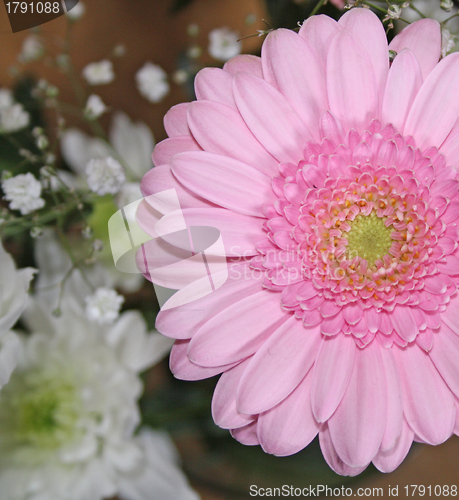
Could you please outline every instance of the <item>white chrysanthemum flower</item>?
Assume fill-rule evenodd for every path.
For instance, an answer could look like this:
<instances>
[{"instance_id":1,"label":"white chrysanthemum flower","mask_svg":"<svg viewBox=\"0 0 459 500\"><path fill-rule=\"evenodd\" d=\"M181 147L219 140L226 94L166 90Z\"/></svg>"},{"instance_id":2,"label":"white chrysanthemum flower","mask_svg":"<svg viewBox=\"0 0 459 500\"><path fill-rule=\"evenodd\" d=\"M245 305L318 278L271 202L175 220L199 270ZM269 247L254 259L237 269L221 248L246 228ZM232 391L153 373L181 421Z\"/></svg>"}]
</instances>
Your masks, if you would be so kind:
<instances>
[{"instance_id":1,"label":"white chrysanthemum flower","mask_svg":"<svg viewBox=\"0 0 459 500\"><path fill-rule=\"evenodd\" d=\"M144 320L139 313L131 311L123 314L112 327L101 327L86 320L77 306L67 297L60 319L53 317L42 303L35 301L25 316L26 325L35 333L20 340L20 361L9 382L0 393L0 482L3 496L9 500L99 500L117 495L124 500L148 500L155 498L174 500L193 500L197 498L171 456L165 450L166 440L162 435L152 431L142 431L137 438L133 434L140 420L137 401L142 391L142 384L138 373L162 358L170 346L160 335L147 333Z\"/></svg>"},{"instance_id":2,"label":"white chrysanthemum flower","mask_svg":"<svg viewBox=\"0 0 459 500\"><path fill-rule=\"evenodd\" d=\"M45 49L43 43L40 38L36 35L32 34L27 37L23 42L21 52L18 59L22 62L29 62L34 61L40 59L44 55Z\"/></svg>"},{"instance_id":3,"label":"white chrysanthemum flower","mask_svg":"<svg viewBox=\"0 0 459 500\"><path fill-rule=\"evenodd\" d=\"M86 10L86 7L84 3L80 0L73 8L66 13L67 17L73 21L78 21L84 14Z\"/></svg>"},{"instance_id":4,"label":"white chrysanthemum flower","mask_svg":"<svg viewBox=\"0 0 459 500\"><path fill-rule=\"evenodd\" d=\"M151 156L155 143L152 132L146 124L141 122L132 122L126 114L119 112L114 115L111 125L109 137L112 145L115 150L129 168L128 174L134 181L139 181L153 167ZM84 176L86 166L91 159L97 158L102 159L113 154L108 145L98 138L91 138L84 133L77 129L69 129L64 132L61 141L61 151L65 160L78 175Z\"/></svg>"},{"instance_id":5,"label":"white chrysanthemum flower","mask_svg":"<svg viewBox=\"0 0 459 500\"><path fill-rule=\"evenodd\" d=\"M120 163L111 157L109 157L102 159L91 159L86 167L86 175L89 188L101 196L108 194L116 194L120 189L126 179L124 170Z\"/></svg>"},{"instance_id":6,"label":"white chrysanthemum flower","mask_svg":"<svg viewBox=\"0 0 459 500\"><path fill-rule=\"evenodd\" d=\"M444 57L454 48L456 44L453 36L448 29L444 28L442 28L441 34L442 38L441 53L442 57Z\"/></svg>"},{"instance_id":7,"label":"white chrysanthemum flower","mask_svg":"<svg viewBox=\"0 0 459 500\"><path fill-rule=\"evenodd\" d=\"M25 215L43 207L45 205L45 201L41 197L42 184L36 179L32 173L28 172L28 173L11 177L2 181L2 188L5 195L4 198L11 203L9 203L9 208L13 210L20 210L21 214Z\"/></svg>"},{"instance_id":8,"label":"white chrysanthemum flower","mask_svg":"<svg viewBox=\"0 0 459 500\"><path fill-rule=\"evenodd\" d=\"M242 42L238 41L239 35L238 33L233 31L226 27L223 27L212 30L209 34L209 44L208 51L210 55L216 59L223 62L241 53Z\"/></svg>"},{"instance_id":9,"label":"white chrysanthemum flower","mask_svg":"<svg viewBox=\"0 0 459 500\"><path fill-rule=\"evenodd\" d=\"M96 289L94 294L85 298L86 306L86 315L89 320L97 322L99 324L112 324L119 316L121 307L125 300L123 296L118 294L115 290L103 287Z\"/></svg>"},{"instance_id":10,"label":"white chrysanthemum flower","mask_svg":"<svg viewBox=\"0 0 459 500\"><path fill-rule=\"evenodd\" d=\"M11 107L14 103L13 95L11 90L6 88L0 88L0 110L2 110Z\"/></svg>"},{"instance_id":11,"label":"white chrysanthemum flower","mask_svg":"<svg viewBox=\"0 0 459 500\"><path fill-rule=\"evenodd\" d=\"M127 115L121 112L117 112L113 118L110 130L110 141L116 151L129 167L129 172L135 180L141 180L144 174L148 172L153 166L151 155L154 147L155 143L152 133L148 126L144 123L131 121Z\"/></svg>"},{"instance_id":12,"label":"white chrysanthemum flower","mask_svg":"<svg viewBox=\"0 0 459 500\"><path fill-rule=\"evenodd\" d=\"M125 183L117 195L115 200L117 205L120 209L123 208L132 203L143 198L140 188L140 183L136 182L128 182L130 183Z\"/></svg>"},{"instance_id":13,"label":"white chrysanthemum flower","mask_svg":"<svg viewBox=\"0 0 459 500\"><path fill-rule=\"evenodd\" d=\"M98 118L107 111L107 107L100 97L99 95L91 94L88 98L86 104L84 112L85 116L90 120L93 120Z\"/></svg>"},{"instance_id":14,"label":"white chrysanthemum flower","mask_svg":"<svg viewBox=\"0 0 459 500\"><path fill-rule=\"evenodd\" d=\"M136 80L138 89L142 96L154 103L160 102L169 92L170 88L167 78L167 74L161 67L150 62L147 62L136 74Z\"/></svg>"},{"instance_id":15,"label":"white chrysanthemum flower","mask_svg":"<svg viewBox=\"0 0 459 500\"><path fill-rule=\"evenodd\" d=\"M108 60L102 60L102 61L90 63L84 68L82 73L87 82L92 85L96 85L107 84L113 81L115 76L112 62Z\"/></svg>"},{"instance_id":16,"label":"white chrysanthemum flower","mask_svg":"<svg viewBox=\"0 0 459 500\"><path fill-rule=\"evenodd\" d=\"M15 335L9 331L18 320L26 305L29 286L35 272L33 268L26 268L17 270L13 259L4 249L0 241L0 387L4 385L8 380L12 371L17 364L19 353L19 344Z\"/></svg>"},{"instance_id":17,"label":"white chrysanthemum flower","mask_svg":"<svg viewBox=\"0 0 459 500\"><path fill-rule=\"evenodd\" d=\"M29 125L30 119L29 113L25 111L21 103L16 103L8 107L0 108L0 133L8 133L15 132L24 128Z\"/></svg>"}]
</instances>

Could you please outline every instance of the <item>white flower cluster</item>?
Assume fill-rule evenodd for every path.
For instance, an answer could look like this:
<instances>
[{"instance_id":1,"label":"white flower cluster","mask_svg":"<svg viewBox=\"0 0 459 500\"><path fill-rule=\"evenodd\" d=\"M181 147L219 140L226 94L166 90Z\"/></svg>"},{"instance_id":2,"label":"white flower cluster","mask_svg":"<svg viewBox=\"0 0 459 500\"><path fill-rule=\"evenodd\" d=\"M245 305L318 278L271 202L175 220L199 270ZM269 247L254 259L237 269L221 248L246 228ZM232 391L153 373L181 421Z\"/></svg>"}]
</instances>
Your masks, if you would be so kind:
<instances>
[{"instance_id":1,"label":"white flower cluster","mask_svg":"<svg viewBox=\"0 0 459 500\"><path fill-rule=\"evenodd\" d=\"M9 202L9 208L13 210L20 210L21 214L25 215L43 207L45 204L45 200L41 196L42 186L32 173L28 172L28 173L15 176L3 180L1 185L5 196L3 197Z\"/></svg>"},{"instance_id":2,"label":"white flower cluster","mask_svg":"<svg viewBox=\"0 0 459 500\"><path fill-rule=\"evenodd\" d=\"M109 156L109 157L102 159L91 159L87 165L86 170L87 183L90 189L101 196L108 194L117 194L124 183L126 179L123 167L122 167L118 161Z\"/></svg>"},{"instance_id":3,"label":"white flower cluster","mask_svg":"<svg viewBox=\"0 0 459 500\"><path fill-rule=\"evenodd\" d=\"M167 74L161 67L150 62L147 62L136 74L136 80L139 92L148 100L154 103L160 102L169 92L170 88L167 78Z\"/></svg>"},{"instance_id":4,"label":"white flower cluster","mask_svg":"<svg viewBox=\"0 0 459 500\"><path fill-rule=\"evenodd\" d=\"M0 88L0 134L5 133L11 133L22 129L28 125L30 121L30 117L23 107L21 103L15 103L11 91L8 89Z\"/></svg>"},{"instance_id":5,"label":"white flower cluster","mask_svg":"<svg viewBox=\"0 0 459 500\"><path fill-rule=\"evenodd\" d=\"M118 294L115 290L103 287L101 287L96 290L94 294L85 298L86 306L86 315L90 321L94 321L100 324L111 324L118 318L120 309L124 301L124 297Z\"/></svg>"},{"instance_id":6,"label":"white flower cluster","mask_svg":"<svg viewBox=\"0 0 459 500\"><path fill-rule=\"evenodd\" d=\"M93 120L99 118L102 114L106 112L108 108L107 107L102 100L98 95L93 94L88 97L85 108L84 113L85 117L89 120Z\"/></svg>"},{"instance_id":7,"label":"white flower cluster","mask_svg":"<svg viewBox=\"0 0 459 500\"><path fill-rule=\"evenodd\" d=\"M111 83L114 80L115 76L112 62L106 59L101 61L88 64L83 70L82 75L90 85L99 85Z\"/></svg>"}]
</instances>

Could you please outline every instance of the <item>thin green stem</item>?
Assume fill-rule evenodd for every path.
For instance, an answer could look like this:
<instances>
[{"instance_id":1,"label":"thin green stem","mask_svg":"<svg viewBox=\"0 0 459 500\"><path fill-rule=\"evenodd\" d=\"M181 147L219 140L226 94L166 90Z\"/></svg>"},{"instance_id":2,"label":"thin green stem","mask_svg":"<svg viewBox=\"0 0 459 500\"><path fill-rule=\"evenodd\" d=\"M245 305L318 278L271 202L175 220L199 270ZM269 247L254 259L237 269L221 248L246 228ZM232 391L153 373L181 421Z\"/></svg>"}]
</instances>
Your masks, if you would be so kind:
<instances>
[{"instance_id":1,"label":"thin green stem","mask_svg":"<svg viewBox=\"0 0 459 500\"><path fill-rule=\"evenodd\" d=\"M454 14L445 20L440 23L443 25L444 25L449 21L455 17L457 17L459 14L459 12L458 12Z\"/></svg>"},{"instance_id":2,"label":"thin green stem","mask_svg":"<svg viewBox=\"0 0 459 500\"><path fill-rule=\"evenodd\" d=\"M412 4L411 3L409 7L415 11L417 13L423 18L424 18L428 17L422 13L419 9Z\"/></svg>"},{"instance_id":3,"label":"thin green stem","mask_svg":"<svg viewBox=\"0 0 459 500\"><path fill-rule=\"evenodd\" d=\"M310 17L316 14L321 8L324 4L325 4L326 0L319 0L319 1L316 5L312 11L309 16Z\"/></svg>"}]
</instances>

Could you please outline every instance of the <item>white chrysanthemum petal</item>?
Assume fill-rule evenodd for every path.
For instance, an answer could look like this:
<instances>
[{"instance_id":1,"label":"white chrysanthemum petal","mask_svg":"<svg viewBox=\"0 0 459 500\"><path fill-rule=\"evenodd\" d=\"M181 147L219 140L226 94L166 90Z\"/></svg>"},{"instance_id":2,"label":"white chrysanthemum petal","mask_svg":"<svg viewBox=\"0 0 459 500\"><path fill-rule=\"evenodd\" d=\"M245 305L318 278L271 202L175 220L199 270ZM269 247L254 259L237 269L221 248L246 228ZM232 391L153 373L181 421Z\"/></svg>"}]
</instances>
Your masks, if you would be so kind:
<instances>
[{"instance_id":1,"label":"white chrysanthemum petal","mask_svg":"<svg viewBox=\"0 0 459 500\"><path fill-rule=\"evenodd\" d=\"M133 123L126 114L119 112L114 116L110 131L110 140L114 148L123 159L129 168L129 172L138 180L153 167L151 156L155 143L154 138L151 131L147 125L141 122Z\"/></svg>"}]
</instances>

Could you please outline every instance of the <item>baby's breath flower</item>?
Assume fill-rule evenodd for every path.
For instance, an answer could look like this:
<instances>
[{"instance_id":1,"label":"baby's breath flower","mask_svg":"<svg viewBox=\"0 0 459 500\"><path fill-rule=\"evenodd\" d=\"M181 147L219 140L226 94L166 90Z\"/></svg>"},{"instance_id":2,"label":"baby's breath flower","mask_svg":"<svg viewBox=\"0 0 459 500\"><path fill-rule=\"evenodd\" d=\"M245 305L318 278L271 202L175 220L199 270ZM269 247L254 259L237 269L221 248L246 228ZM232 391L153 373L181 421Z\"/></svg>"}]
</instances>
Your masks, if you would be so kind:
<instances>
[{"instance_id":1,"label":"baby's breath flower","mask_svg":"<svg viewBox=\"0 0 459 500\"><path fill-rule=\"evenodd\" d=\"M11 90L6 88L0 88L0 110L5 109L13 105L14 102Z\"/></svg>"},{"instance_id":2,"label":"baby's breath flower","mask_svg":"<svg viewBox=\"0 0 459 500\"><path fill-rule=\"evenodd\" d=\"M116 194L124 183L126 179L123 167L116 160L111 157L108 157L103 159L94 159L90 160L86 167L86 173L88 185L91 190L102 196L106 194Z\"/></svg>"},{"instance_id":3,"label":"baby's breath flower","mask_svg":"<svg viewBox=\"0 0 459 500\"><path fill-rule=\"evenodd\" d=\"M188 80L189 74L186 70L180 69L173 74L173 80L176 84L180 85L184 83Z\"/></svg>"},{"instance_id":4,"label":"baby's breath flower","mask_svg":"<svg viewBox=\"0 0 459 500\"><path fill-rule=\"evenodd\" d=\"M142 96L154 103L160 102L169 92L170 88L167 79L167 74L161 67L150 62L147 62L136 74L136 80L138 89Z\"/></svg>"},{"instance_id":5,"label":"baby's breath flower","mask_svg":"<svg viewBox=\"0 0 459 500\"><path fill-rule=\"evenodd\" d=\"M87 82L91 85L96 85L107 84L113 81L114 77L115 77L112 62L108 60L102 60L102 61L90 63L84 68L82 73Z\"/></svg>"},{"instance_id":6,"label":"baby's breath flower","mask_svg":"<svg viewBox=\"0 0 459 500\"><path fill-rule=\"evenodd\" d=\"M453 36L447 28L442 28L442 30L441 34L442 38L441 53L442 57L445 57L453 48L456 45Z\"/></svg>"},{"instance_id":7,"label":"baby's breath flower","mask_svg":"<svg viewBox=\"0 0 459 500\"><path fill-rule=\"evenodd\" d=\"M442 9L447 12L450 12L454 6L454 4L452 0L441 0L440 5L441 9Z\"/></svg>"},{"instance_id":8,"label":"baby's breath flower","mask_svg":"<svg viewBox=\"0 0 459 500\"><path fill-rule=\"evenodd\" d=\"M43 56L45 51L44 46L41 40L38 36L34 35L30 35L24 40L21 52L18 58L20 62L29 62L34 61L39 59Z\"/></svg>"},{"instance_id":9,"label":"baby's breath flower","mask_svg":"<svg viewBox=\"0 0 459 500\"><path fill-rule=\"evenodd\" d=\"M100 324L111 324L118 318L121 307L125 299L114 290L109 288L99 287L94 294L86 298L86 316L90 321L94 321Z\"/></svg>"},{"instance_id":10,"label":"baby's breath flower","mask_svg":"<svg viewBox=\"0 0 459 500\"><path fill-rule=\"evenodd\" d=\"M202 55L202 51L201 47L195 45L195 46L190 47L187 52L188 57L192 59L197 59Z\"/></svg>"},{"instance_id":11,"label":"baby's breath flower","mask_svg":"<svg viewBox=\"0 0 459 500\"><path fill-rule=\"evenodd\" d=\"M8 107L0 108L0 133L8 133L15 132L24 128L29 125L30 118L29 113L25 111L21 103L17 103Z\"/></svg>"},{"instance_id":12,"label":"baby's breath flower","mask_svg":"<svg viewBox=\"0 0 459 500\"><path fill-rule=\"evenodd\" d=\"M92 94L88 98L84 112L85 116L88 120L92 120L96 119L106 112L108 108L102 100L98 95Z\"/></svg>"},{"instance_id":13,"label":"baby's breath flower","mask_svg":"<svg viewBox=\"0 0 459 500\"><path fill-rule=\"evenodd\" d=\"M14 177L9 178L2 181L2 188L5 195L5 199L10 202L9 208L13 210L20 210L21 214L25 215L43 207L45 205L45 201L41 198L41 193L42 187L40 182L30 172L25 174L20 174Z\"/></svg>"},{"instance_id":14,"label":"baby's breath flower","mask_svg":"<svg viewBox=\"0 0 459 500\"><path fill-rule=\"evenodd\" d=\"M216 59L221 61L225 61L239 54L240 54L242 45L240 41L238 41L239 35L235 32L226 27L223 27L212 30L209 34L209 45L208 50L210 55Z\"/></svg>"}]
</instances>

